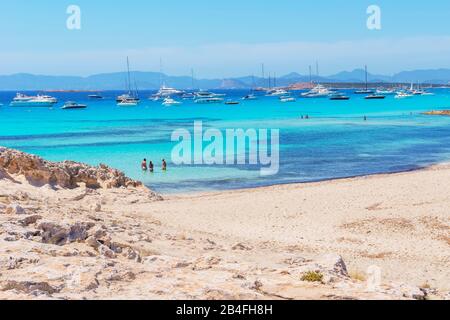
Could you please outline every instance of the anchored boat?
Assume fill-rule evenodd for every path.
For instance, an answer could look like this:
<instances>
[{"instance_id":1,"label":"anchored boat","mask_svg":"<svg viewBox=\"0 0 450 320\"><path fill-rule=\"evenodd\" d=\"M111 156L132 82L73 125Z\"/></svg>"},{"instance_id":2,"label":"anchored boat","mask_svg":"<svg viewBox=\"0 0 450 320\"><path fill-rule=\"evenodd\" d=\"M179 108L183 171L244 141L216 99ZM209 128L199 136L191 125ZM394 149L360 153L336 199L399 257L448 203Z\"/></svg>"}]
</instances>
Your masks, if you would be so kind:
<instances>
[{"instance_id":1,"label":"anchored boat","mask_svg":"<svg viewBox=\"0 0 450 320\"><path fill-rule=\"evenodd\" d=\"M65 109L63 110L70 109L86 109L87 107L87 105L85 104L81 104L71 101L67 101L61 109Z\"/></svg>"}]
</instances>

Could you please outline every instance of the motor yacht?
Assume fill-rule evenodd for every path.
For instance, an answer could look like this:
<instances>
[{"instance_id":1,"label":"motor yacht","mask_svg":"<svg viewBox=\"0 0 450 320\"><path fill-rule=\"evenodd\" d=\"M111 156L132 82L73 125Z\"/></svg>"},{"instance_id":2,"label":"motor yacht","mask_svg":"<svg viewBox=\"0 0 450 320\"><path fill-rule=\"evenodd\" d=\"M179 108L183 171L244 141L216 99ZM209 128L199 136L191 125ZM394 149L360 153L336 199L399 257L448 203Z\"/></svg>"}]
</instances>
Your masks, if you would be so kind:
<instances>
[{"instance_id":1,"label":"motor yacht","mask_svg":"<svg viewBox=\"0 0 450 320\"><path fill-rule=\"evenodd\" d=\"M351 98L347 96L342 93L334 93L329 96L330 100L348 100Z\"/></svg>"},{"instance_id":2,"label":"motor yacht","mask_svg":"<svg viewBox=\"0 0 450 320\"><path fill-rule=\"evenodd\" d=\"M85 104L81 104L71 101L67 101L61 109L65 109L63 110L70 109L86 109L87 107L87 105Z\"/></svg>"},{"instance_id":3,"label":"motor yacht","mask_svg":"<svg viewBox=\"0 0 450 320\"><path fill-rule=\"evenodd\" d=\"M402 91L399 92L398 91L395 97L397 99L402 99L406 98L413 97L413 95L409 93Z\"/></svg>"},{"instance_id":4,"label":"motor yacht","mask_svg":"<svg viewBox=\"0 0 450 320\"><path fill-rule=\"evenodd\" d=\"M208 97L204 98L198 98L194 100L195 103L200 104L212 104L221 103L225 100L223 98L217 97Z\"/></svg>"},{"instance_id":5,"label":"motor yacht","mask_svg":"<svg viewBox=\"0 0 450 320\"><path fill-rule=\"evenodd\" d=\"M244 100L256 100L258 99L256 95L252 94L249 94L245 96L241 99Z\"/></svg>"},{"instance_id":6,"label":"motor yacht","mask_svg":"<svg viewBox=\"0 0 450 320\"><path fill-rule=\"evenodd\" d=\"M269 90L266 95L269 96L284 96L289 94L289 92L283 89L272 89L274 90Z\"/></svg>"},{"instance_id":7,"label":"motor yacht","mask_svg":"<svg viewBox=\"0 0 450 320\"><path fill-rule=\"evenodd\" d=\"M280 102L286 103L287 102L296 102L296 99L294 97L288 96L282 96L278 99L280 99Z\"/></svg>"},{"instance_id":8,"label":"motor yacht","mask_svg":"<svg viewBox=\"0 0 450 320\"><path fill-rule=\"evenodd\" d=\"M56 104L59 101L55 98L47 95L27 96L21 94L17 94L17 95L13 100L10 105L14 107L50 107Z\"/></svg>"},{"instance_id":9,"label":"motor yacht","mask_svg":"<svg viewBox=\"0 0 450 320\"><path fill-rule=\"evenodd\" d=\"M367 96L364 98L367 100L381 100L386 98L386 96L378 94L371 94Z\"/></svg>"},{"instance_id":10,"label":"motor yacht","mask_svg":"<svg viewBox=\"0 0 450 320\"><path fill-rule=\"evenodd\" d=\"M137 101L132 99L130 100L125 100L127 99L120 101L117 105L121 107L133 107L138 105L140 103Z\"/></svg>"},{"instance_id":11,"label":"motor yacht","mask_svg":"<svg viewBox=\"0 0 450 320\"><path fill-rule=\"evenodd\" d=\"M301 96L305 98L325 98L331 96L329 95L333 92L324 86L319 84L309 91L305 93L302 93Z\"/></svg>"},{"instance_id":12,"label":"motor yacht","mask_svg":"<svg viewBox=\"0 0 450 320\"><path fill-rule=\"evenodd\" d=\"M176 95L182 95L184 92L180 90L178 90L174 88L168 87L167 87L164 83L156 94L156 96L158 96L162 98L168 97Z\"/></svg>"},{"instance_id":13,"label":"motor yacht","mask_svg":"<svg viewBox=\"0 0 450 320\"><path fill-rule=\"evenodd\" d=\"M101 95L97 94L92 94L87 96L89 97L87 98L92 99L103 99L103 97Z\"/></svg>"},{"instance_id":14,"label":"motor yacht","mask_svg":"<svg viewBox=\"0 0 450 320\"><path fill-rule=\"evenodd\" d=\"M239 101L229 100L228 100L224 103L227 105L239 105L240 103Z\"/></svg>"},{"instance_id":15,"label":"motor yacht","mask_svg":"<svg viewBox=\"0 0 450 320\"><path fill-rule=\"evenodd\" d=\"M170 97L166 97L163 102L162 105L167 106L179 105L182 103L180 102L175 100Z\"/></svg>"},{"instance_id":16,"label":"motor yacht","mask_svg":"<svg viewBox=\"0 0 450 320\"><path fill-rule=\"evenodd\" d=\"M205 98L218 98L223 97L226 95L224 94L218 94L207 91L203 91L203 90L194 93L195 97L200 99Z\"/></svg>"}]
</instances>

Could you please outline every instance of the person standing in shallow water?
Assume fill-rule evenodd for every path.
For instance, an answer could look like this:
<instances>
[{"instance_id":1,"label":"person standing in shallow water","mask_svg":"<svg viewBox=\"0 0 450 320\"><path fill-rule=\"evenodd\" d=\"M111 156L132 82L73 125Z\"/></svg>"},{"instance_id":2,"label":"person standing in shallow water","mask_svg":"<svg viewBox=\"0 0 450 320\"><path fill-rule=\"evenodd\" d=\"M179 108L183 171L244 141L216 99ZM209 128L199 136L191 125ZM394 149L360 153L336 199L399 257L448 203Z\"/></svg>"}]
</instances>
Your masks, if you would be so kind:
<instances>
[{"instance_id":1,"label":"person standing in shallow water","mask_svg":"<svg viewBox=\"0 0 450 320\"><path fill-rule=\"evenodd\" d=\"M149 170L152 174L154 171L154 165L152 161L151 162L150 160L149 164L148 168L149 166Z\"/></svg>"},{"instance_id":2,"label":"person standing in shallow water","mask_svg":"<svg viewBox=\"0 0 450 320\"><path fill-rule=\"evenodd\" d=\"M147 171L147 161L148 160L144 159L141 164L141 167L143 171Z\"/></svg>"},{"instance_id":3,"label":"person standing in shallow water","mask_svg":"<svg viewBox=\"0 0 450 320\"><path fill-rule=\"evenodd\" d=\"M167 171L167 164L164 158L162 161L162 169L163 171Z\"/></svg>"}]
</instances>

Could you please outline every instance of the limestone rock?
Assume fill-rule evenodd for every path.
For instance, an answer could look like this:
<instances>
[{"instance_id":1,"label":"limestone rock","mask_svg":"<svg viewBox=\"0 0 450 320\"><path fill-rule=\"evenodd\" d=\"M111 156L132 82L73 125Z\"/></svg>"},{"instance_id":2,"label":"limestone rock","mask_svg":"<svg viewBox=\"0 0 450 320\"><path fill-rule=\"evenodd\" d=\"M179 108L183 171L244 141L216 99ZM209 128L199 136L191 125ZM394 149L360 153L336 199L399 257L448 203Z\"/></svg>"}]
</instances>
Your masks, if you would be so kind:
<instances>
[{"instance_id":1,"label":"limestone rock","mask_svg":"<svg viewBox=\"0 0 450 320\"><path fill-rule=\"evenodd\" d=\"M52 286L46 282L21 281L8 280L10 281L5 281L2 285L1 290L4 291L15 290L26 293L31 293L35 291L40 291L51 295L60 291L59 289Z\"/></svg>"},{"instance_id":2,"label":"limestone rock","mask_svg":"<svg viewBox=\"0 0 450 320\"><path fill-rule=\"evenodd\" d=\"M38 215L32 215L18 221L21 225L25 227L31 225L31 224L35 224L38 220L42 219L42 216Z\"/></svg>"},{"instance_id":3,"label":"limestone rock","mask_svg":"<svg viewBox=\"0 0 450 320\"><path fill-rule=\"evenodd\" d=\"M26 214L26 212L24 208L17 204L13 204L9 206L5 209L6 214L17 215L21 215Z\"/></svg>"},{"instance_id":4,"label":"limestone rock","mask_svg":"<svg viewBox=\"0 0 450 320\"><path fill-rule=\"evenodd\" d=\"M44 160L39 157L3 147L0 147L0 166L5 173L12 174L23 175L31 183L39 186L50 185L73 189L78 187L82 182L86 187L95 189L100 188L141 187L142 183L126 177L124 173L102 164L97 167L93 167L85 164L67 161L57 163Z\"/></svg>"},{"instance_id":5,"label":"limestone rock","mask_svg":"<svg viewBox=\"0 0 450 320\"><path fill-rule=\"evenodd\" d=\"M107 258L113 259L117 257L116 256L115 252L105 245L100 244L98 247L98 251L100 254L101 255Z\"/></svg>"},{"instance_id":6,"label":"limestone rock","mask_svg":"<svg viewBox=\"0 0 450 320\"><path fill-rule=\"evenodd\" d=\"M57 224L50 222L44 222L39 225L39 229L43 231L42 238L43 243L59 245L63 245L67 243L86 240L88 237L88 230L92 228L95 224L88 222L79 222L72 225L61 226Z\"/></svg>"},{"instance_id":7,"label":"limestone rock","mask_svg":"<svg viewBox=\"0 0 450 320\"><path fill-rule=\"evenodd\" d=\"M349 277L346 265L341 256L336 254L327 254L319 259L316 263L328 271L330 271L340 276Z\"/></svg>"},{"instance_id":8,"label":"limestone rock","mask_svg":"<svg viewBox=\"0 0 450 320\"><path fill-rule=\"evenodd\" d=\"M242 243L239 243L235 244L232 248L232 250L234 250L249 251L253 249L249 246Z\"/></svg>"}]
</instances>

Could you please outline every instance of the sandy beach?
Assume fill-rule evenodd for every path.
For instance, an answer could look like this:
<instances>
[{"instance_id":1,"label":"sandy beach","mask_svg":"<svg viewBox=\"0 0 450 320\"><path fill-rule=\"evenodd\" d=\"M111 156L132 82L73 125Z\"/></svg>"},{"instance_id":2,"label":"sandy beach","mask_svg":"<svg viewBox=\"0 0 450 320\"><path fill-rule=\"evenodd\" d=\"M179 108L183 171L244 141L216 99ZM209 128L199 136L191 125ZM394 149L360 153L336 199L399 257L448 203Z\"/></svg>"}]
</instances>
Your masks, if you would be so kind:
<instances>
[{"instance_id":1,"label":"sandy beach","mask_svg":"<svg viewBox=\"0 0 450 320\"><path fill-rule=\"evenodd\" d=\"M450 299L450 217L448 213L450 202L450 165L440 165L412 172L253 189L160 197L139 184L114 176L113 183L89 167L89 172L95 173L101 187L89 188L82 181L76 189L58 186L60 178L50 177L57 184L51 186L42 178L47 167L59 166L34 158L20 163L10 163L0 178L0 298L7 299L272 299ZM373 265L381 270L381 283L374 288L368 288L367 281L371 276L365 272ZM320 274L321 280L310 282L302 277L309 272ZM96 180L78 171L76 178L96 184Z\"/></svg>"},{"instance_id":2,"label":"sandy beach","mask_svg":"<svg viewBox=\"0 0 450 320\"><path fill-rule=\"evenodd\" d=\"M273 246L274 251L299 251L312 257L330 252L336 252L343 256L351 273L364 273L369 266L376 265L382 268L384 280L401 281L419 285L426 283L444 290L450 290L450 217L447 209L450 204L450 165L443 165L417 171L313 183L287 185L264 188L169 197L164 202L153 205L153 214L160 220L187 233L196 232L219 236L224 239L245 241L254 247Z\"/></svg>"}]
</instances>

